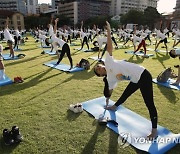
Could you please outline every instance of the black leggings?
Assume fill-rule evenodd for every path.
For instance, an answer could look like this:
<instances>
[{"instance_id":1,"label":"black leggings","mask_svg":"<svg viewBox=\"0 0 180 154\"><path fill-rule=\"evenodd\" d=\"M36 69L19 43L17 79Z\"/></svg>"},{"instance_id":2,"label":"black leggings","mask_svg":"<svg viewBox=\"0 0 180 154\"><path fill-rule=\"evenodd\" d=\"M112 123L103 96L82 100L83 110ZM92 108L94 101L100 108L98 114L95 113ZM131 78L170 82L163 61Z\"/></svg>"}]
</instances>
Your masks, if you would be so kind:
<instances>
[{"instance_id":1,"label":"black leggings","mask_svg":"<svg viewBox=\"0 0 180 154\"><path fill-rule=\"evenodd\" d=\"M83 49L84 44L85 42L88 48L89 51L88 39L86 35L83 40L81 49Z\"/></svg>"},{"instance_id":2,"label":"black leggings","mask_svg":"<svg viewBox=\"0 0 180 154\"><path fill-rule=\"evenodd\" d=\"M141 76L139 81L136 83L130 82L129 84L121 96L115 104L115 106L119 106L120 104L124 103L127 98L137 90L140 89L142 95L145 103L148 109L150 116L152 124L152 128L157 128L157 112L156 108L154 104L153 95L152 78L151 74L145 69Z\"/></svg>"},{"instance_id":3,"label":"black leggings","mask_svg":"<svg viewBox=\"0 0 180 154\"><path fill-rule=\"evenodd\" d=\"M62 50L60 54L59 60L58 60L57 64L59 64L63 58L66 52L66 54L69 60L71 67L73 67L73 64L71 56L70 51L69 45L66 43L65 43L62 48Z\"/></svg>"}]
</instances>

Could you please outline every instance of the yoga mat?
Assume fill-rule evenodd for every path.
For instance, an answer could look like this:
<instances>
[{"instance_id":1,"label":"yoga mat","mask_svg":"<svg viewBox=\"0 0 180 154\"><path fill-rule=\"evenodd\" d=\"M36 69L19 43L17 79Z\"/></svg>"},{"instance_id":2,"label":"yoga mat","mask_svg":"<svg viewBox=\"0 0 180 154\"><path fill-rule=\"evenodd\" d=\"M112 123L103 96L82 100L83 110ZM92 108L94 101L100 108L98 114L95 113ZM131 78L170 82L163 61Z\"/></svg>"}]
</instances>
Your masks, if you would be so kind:
<instances>
[{"instance_id":1,"label":"yoga mat","mask_svg":"<svg viewBox=\"0 0 180 154\"><path fill-rule=\"evenodd\" d=\"M138 55L139 56L144 56L144 53L142 52L137 51L135 54L134 51L125 51L126 54ZM148 57L153 56L155 55L153 54L146 54Z\"/></svg>"},{"instance_id":2,"label":"yoga mat","mask_svg":"<svg viewBox=\"0 0 180 154\"><path fill-rule=\"evenodd\" d=\"M127 142L136 148L153 154L161 154L166 152L176 145L176 144L180 142L180 134L174 134L167 129L163 127L158 125L157 130L158 128L158 137L156 141L152 142L145 140L146 136L151 133L151 122L145 118L130 110L126 108L121 105L117 108L117 111L113 111L105 110L104 107L106 101L105 97L102 97L94 99L82 103L84 110L91 114L96 118L94 119L98 119L100 115L104 114L104 117L109 117L110 120L114 120L118 123L118 127L117 127L113 124L109 122L107 123L107 127L111 129L116 133L123 137L125 135L123 134L128 134L128 137L126 138ZM110 100L109 105L112 105L116 102L114 102ZM162 140L165 140L170 138L172 140L168 141L164 141L162 144ZM148 108L147 111L148 113Z\"/></svg>"},{"instance_id":3,"label":"yoga mat","mask_svg":"<svg viewBox=\"0 0 180 154\"><path fill-rule=\"evenodd\" d=\"M161 50L157 49L157 50L154 51L157 52L161 52L166 53L166 50Z\"/></svg>"},{"instance_id":4,"label":"yoga mat","mask_svg":"<svg viewBox=\"0 0 180 154\"><path fill-rule=\"evenodd\" d=\"M14 51L19 52L23 50L19 48L17 48L19 49L15 48Z\"/></svg>"},{"instance_id":5,"label":"yoga mat","mask_svg":"<svg viewBox=\"0 0 180 154\"><path fill-rule=\"evenodd\" d=\"M16 60L20 58L16 56L13 57L15 58L9 57L9 54L2 54L4 60Z\"/></svg>"},{"instance_id":6,"label":"yoga mat","mask_svg":"<svg viewBox=\"0 0 180 154\"><path fill-rule=\"evenodd\" d=\"M100 59L99 60L97 56L93 57L90 57L88 58L94 60L99 61ZM103 58L100 60L105 61L105 59Z\"/></svg>"},{"instance_id":7,"label":"yoga mat","mask_svg":"<svg viewBox=\"0 0 180 154\"><path fill-rule=\"evenodd\" d=\"M170 85L176 81L172 79L168 79L168 81L164 83L158 82L156 78L152 80L154 81L153 82L162 86L173 89L178 90L180 90L180 85L178 86L172 85Z\"/></svg>"},{"instance_id":8,"label":"yoga mat","mask_svg":"<svg viewBox=\"0 0 180 154\"><path fill-rule=\"evenodd\" d=\"M51 48L51 46L43 46L41 47L41 45L38 46L39 48Z\"/></svg>"},{"instance_id":9,"label":"yoga mat","mask_svg":"<svg viewBox=\"0 0 180 154\"><path fill-rule=\"evenodd\" d=\"M78 44L77 42L77 44L75 43L71 43L70 46L80 46L82 44Z\"/></svg>"},{"instance_id":10,"label":"yoga mat","mask_svg":"<svg viewBox=\"0 0 180 154\"><path fill-rule=\"evenodd\" d=\"M56 51L49 52L51 51L49 50L44 50L45 53L51 55L56 55Z\"/></svg>"},{"instance_id":11,"label":"yoga mat","mask_svg":"<svg viewBox=\"0 0 180 154\"><path fill-rule=\"evenodd\" d=\"M0 80L0 86L9 85L7 84L12 84L13 82L10 78L5 75L5 79L4 80Z\"/></svg>"},{"instance_id":12,"label":"yoga mat","mask_svg":"<svg viewBox=\"0 0 180 154\"><path fill-rule=\"evenodd\" d=\"M95 52L97 51L93 51L92 49L87 50L89 49L84 49L81 51L88 52Z\"/></svg>"},{"instance_id":13,"label":"yoga mat","mask_svg":"<svg viewBox=\"0 0 180 154\"><path fill-rule=\"evenodd\" d=\"M63 71L73 73L74 72L83 71L84 69L85 68L73 67L70 71L69 68L70 70L70 65L65 64L61 63L59 65L55 65L57 61L53 61L49 62L43 64L45 65L49 67L50 67Z\"/></svg>"}]
</instances>

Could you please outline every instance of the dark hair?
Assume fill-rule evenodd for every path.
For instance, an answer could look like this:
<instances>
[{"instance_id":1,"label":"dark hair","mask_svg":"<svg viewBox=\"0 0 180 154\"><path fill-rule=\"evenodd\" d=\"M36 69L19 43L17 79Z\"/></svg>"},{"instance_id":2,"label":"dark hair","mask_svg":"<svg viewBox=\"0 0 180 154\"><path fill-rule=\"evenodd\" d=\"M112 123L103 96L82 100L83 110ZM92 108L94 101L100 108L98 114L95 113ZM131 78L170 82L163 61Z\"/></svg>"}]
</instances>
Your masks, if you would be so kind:
<instances>
[{"instance_id":1,"label":"dark hair","mask_svg":"<svg viewBox=\"0 0 180 154\"><path fill-rule=\"evenodd\" d=\"M50 43L48 41L49 38L46 38L45 41L46 46L49 46Z\"/></svg>"},{"instance_id":2,"label":"dark hair","mask_svg":"<svg viewBox=\"0 0 180 154\"><path fill-rule=\"evenodd\" d=\"M97 65L94 67L94 72L99 78L100 76L101 75L97 73L95 68Z\"/></svg>"},{"instance_id":3,"label":"dark hair","mask_svg":"<svg viewBox=\"0 0 180 154\"><path fill-rule=\"evenodd\" d=\"M169 52L169 55L173 58L175 58L178 57L171 52L172 50Z\"/></svg>"}]
</instances>

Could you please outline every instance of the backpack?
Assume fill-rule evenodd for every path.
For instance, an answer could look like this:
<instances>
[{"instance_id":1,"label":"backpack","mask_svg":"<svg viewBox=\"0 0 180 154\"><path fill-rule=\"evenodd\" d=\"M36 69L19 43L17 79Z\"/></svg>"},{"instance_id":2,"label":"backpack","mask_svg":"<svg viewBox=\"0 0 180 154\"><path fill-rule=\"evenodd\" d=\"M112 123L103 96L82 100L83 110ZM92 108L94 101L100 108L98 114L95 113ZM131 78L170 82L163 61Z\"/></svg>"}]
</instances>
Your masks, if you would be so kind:
<instances>
[{"instance_id":1,"label":"backpack","mask_svg":"<svg viewBox=\"0 0 180 154\"><path fill-rule=\"evenodd\" d=\"M174 78L178 76L176 74L175 76L173 69L172 70L170 66L169 68L168 68L163 71L158 75L157 80L159 82L168 82L166 81L170 78Z\"/></svg>"},{"instance_id":2,"label":"backpack","mask_svg":"<svg viewBox=\"0 0 180 154\"><path fill-rule=\"evenodd\" d=\"M80 62L79 63L79 67L86 69L84 70L89 70L90 68L90 64L88 60L82 58Z\"/></svg>"}]
</instances>

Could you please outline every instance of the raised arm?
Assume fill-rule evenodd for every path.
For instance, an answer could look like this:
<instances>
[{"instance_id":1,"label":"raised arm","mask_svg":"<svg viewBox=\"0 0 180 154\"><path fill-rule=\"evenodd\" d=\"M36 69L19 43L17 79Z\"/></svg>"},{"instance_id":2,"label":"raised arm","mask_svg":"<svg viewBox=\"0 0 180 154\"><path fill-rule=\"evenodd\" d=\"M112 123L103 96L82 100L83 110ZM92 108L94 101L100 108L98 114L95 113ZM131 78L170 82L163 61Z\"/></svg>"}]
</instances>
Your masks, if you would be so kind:
<instances>
[{"instance_id":1,"label":"raised arm","mask_svg":"<svg viewBox=\"0 0 180 154\"><path fill-rule=\"evenodd\" d=\"M83 21L81 21L81 31L83 31Z\"/></svg>"},{"instance_id":2,"label":"raised arm","mask_svg":"<svg viewBox=\"0 0 180 154\"><path fill-rule=\"evenodd\" d=\"M5 25L5 29L8 28L9 18L10 17L7 17Z\"/></svg>"},{"instance_id":3,"label":"raised arm","mask_svg":"<svg viewBox=\"0 0 180 154\"><path fill-rule=\"evenodd\" d=\"M57 27L57 23L59 20L59 18L56 18L54 28L54 32L56 35Z\"/></svg>"},{"instance_id":4,"label":"raised arm","mask_svg":"<svg viewBox=\"0 0 180 154\"><path fill-rule=\"evenodd\" d=\"M107 29L107 50L110 56L112 56L112 50L113 50L111 36L111 29L110 25L108 21L106 21Z\"/></svg>"}]
</instances>

